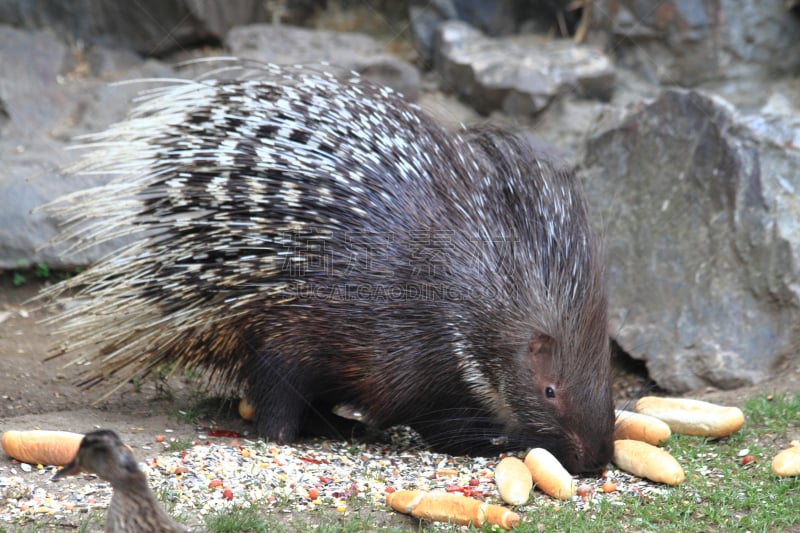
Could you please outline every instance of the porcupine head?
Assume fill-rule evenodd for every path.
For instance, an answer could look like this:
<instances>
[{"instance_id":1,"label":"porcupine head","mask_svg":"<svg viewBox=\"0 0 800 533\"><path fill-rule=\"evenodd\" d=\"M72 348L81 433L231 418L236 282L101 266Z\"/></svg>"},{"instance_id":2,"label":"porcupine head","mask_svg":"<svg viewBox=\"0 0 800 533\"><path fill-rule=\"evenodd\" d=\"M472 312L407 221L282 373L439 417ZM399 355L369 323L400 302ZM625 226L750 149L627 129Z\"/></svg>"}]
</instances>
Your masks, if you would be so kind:
<instances>
[{"instance_id":1,"label":"porcupine head","mask_svg":"<svg viewBox=\"0 0 800 533\"><path fill-rule=\"evenodd\" d=\"M56 320L69 319L73 352L99 342L103 360L87 383L132 378L165 361L205 368L215 380L242 389L255 406L258 433L275 440L292 441L305 432L348 436L353 422L332 412L357 411L359 421L378 428L409 424L434 448L455 453L491 453L545 446L572 472L599 470L611 458L613 415L609 383L610 361L602 261L581 193L572 175L538 156L521 136L486 127L448 133L398 95L355 78L342 82L319 72L269 67L260 78L207 80L178 83L150 92L125 122L97 135L85 166L93 171L123 174L109 185L75 196L61 208L80 224L79 244L86 245L122 234L134 236L133 243L50 292L55 295L80 286L82 297Z\"/></svg>"}]
</instances>

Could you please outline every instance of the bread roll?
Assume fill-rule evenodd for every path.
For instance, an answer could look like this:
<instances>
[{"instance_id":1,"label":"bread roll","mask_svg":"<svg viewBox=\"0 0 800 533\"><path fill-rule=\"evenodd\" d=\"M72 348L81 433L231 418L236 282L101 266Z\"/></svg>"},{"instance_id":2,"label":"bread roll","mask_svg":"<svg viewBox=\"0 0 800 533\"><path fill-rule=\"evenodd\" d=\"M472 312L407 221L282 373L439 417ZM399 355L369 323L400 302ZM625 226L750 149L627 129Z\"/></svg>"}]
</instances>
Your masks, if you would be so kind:
<instances>
[{"instance_id":1,"label":"bread roll","mask_svg":"<svg viewBox=\"0 0 800 533\"><path fill-rule=\"evenodd\" d=\"M425 493L412 508L411 515L418 518L464 525L472 524L479 528L481 524L479 511L482 501L456 493L438 492Z\"/></svg>"},{"instance_id":2,"label":"bread roll","mask_svg":"<svg viewBox=\"0 0 800 533\"><path fill-rule=\"evenodd\" d=\"M652 416L623 410L615 410L616 417L614 435L615 440L631 439L646 442L653 445L659 445L666 441L671 435L671 431L669 425L665 422Z\"/></svg>"},{"instance_id":3,"label":"bread roll","mask_svg":"<svg viewBox=\"0 0 800 533\"><path fill-rule=\"evenodd\" d=\"M524 505L528 500L533 483L531 472L521 460L515 457L507 456L500 461L495 470L495 482L499 493L503 501L511 505Z\"/></svg>"},{"instance_id":4,"label":"bread roll","mask_svg":"<svg viewBox=\"0 0 800 533\"><path fill-rule=\"evenodd\" d=\"M255 407L251 404L247 398L243 397L240 400L238 407L238 411L241 418L245 420L252 421L255 417Z\"/></svg>"},{"instance_id":5,"label":"bread roll","mask_svg":"<svg viewBox=\"0 0 800 533\"><path fill-rule=\"evenodd\" d=\"M62 466L70 462L77 454L83 435L75 433L63 431L33 430L27 431L12 431L3 432L1 442L3 450L11 457L25 463Z\"/></svg>"},{"instance_id":6,"label":"bread roll","mask_svg":"<svg viewBox=\"0 0 800 533\"><path fill-rule=\"evenodd\" d=\"M496 525L505 530L509 530L519 525L520 519L518 514L502 506L485 503L483 503L479 509L479 518L482 520L480 524Z\"/></svg>"},{"instance_id":7,"label":"bread roll","mask_svg":"<svg viewBox=\"0 0 800 533\"><path fill-rule=\"evenodd\" d=\"M477 529L484 524L496 525L506 530L511 529L519 524L520 520L519 515L501 506L490 504L459 494L440 492L427 492L416 490L402 490L386 495L386 503L397 511L423 519L463 525L473 524Z\"/></svg>"},{"instance_id":8,"label":"bread roll","mask_svg":"<svg viewBox=\"0 0 800 533\"><path fill-rule=\"evenodd\" d=\"M401 490L386 495L386 503L391 506L394 510L404 514L411 514L413 508L418 504L420 500L426 493L425 491L417 490Z\"/></svg>"},{"instance_id":9,"label":"bread roll","mask_svg":"<svg viewBox=\"0 0 800 533\"><path fill-rule=\"evenodd\" d=\"M735 407L727 407L697 400L673 398L663 398L650 396L639 399L636 404L636 411L645 414L658 418L667 423L673 432L689 435L708 437L724 437L736 431L742 426L744 419L742 411Z\"/></svg>"},{"instance_id":10,"label":"bread roll","mask_svg":"<svg viewBox=\"0 0 800 533\"><path fill-rule=\"evenodd\" d=\"M780 452L779 452L773 460L771 466L773 471L776 475L781 477L796 476L800 476L800 446L793 446Z\"/></svg>"},{"instance_id":11,"label":"bread roll","mask_svg":"<svg viewBox=\"0 0 800 533\"><path fill-rule=\"evenodd\" d=\"M614 444L614 454L613 461L621 469L634 475L670 485L677 485L683 482L685 476L682 468L672 455L662 449L641 441L633 440L617 440Z\"/></svg>"},{"instance_id":12,"label":"bread roll","mask_svg":"<svg viewBox=\"0 0 800 533\"><path fill-rule=\"evenodd\" d=\"M556 498L565 500L570 498L576 494L576 485L574 480L569 473L550 452L542 448L535 448L530 450L525 459L524 463L531 473L532 479L538 489L551 496Z\"/></svg>"}]
</instances>

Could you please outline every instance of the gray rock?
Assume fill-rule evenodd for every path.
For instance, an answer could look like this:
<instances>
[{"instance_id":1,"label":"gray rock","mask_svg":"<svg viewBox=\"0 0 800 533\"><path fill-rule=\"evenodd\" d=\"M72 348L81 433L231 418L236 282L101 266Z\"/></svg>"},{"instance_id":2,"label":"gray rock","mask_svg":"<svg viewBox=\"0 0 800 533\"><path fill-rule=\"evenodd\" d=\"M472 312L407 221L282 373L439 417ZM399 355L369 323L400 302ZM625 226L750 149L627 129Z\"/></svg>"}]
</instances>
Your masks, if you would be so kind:
<instances>
[{"instance_id":1,"label":"gray rock","mask_svg":"<svg viewBox=\"0 0 800 533\"><path fill-rule=\"evenodd\" d=\"M763 114L741 117L725 101L686 91L665 90L652 102L634 108L627 114L611 112L588 137L580 159L581 172L598 219L602 220L610 264L611 334L635 358L645 360L652 379L668 390L680 392L711 384L725 389L755 382L768 376L773 364L798 343L797 321L800 304L800 205L797 200L800 183L800 117Z\"/></svg>"},{"instance_id":2,"label":"gray rock","mask_svg":"<svg viewBox=\"0 0 800 533\"><path fill-rule=\"evenodd\" d=\"M68 250L63 246L46 246L60 231L61 221L49 211L35 209L63 195L106 182L109 176L83 175L63 176L61 170L79 158L81 150L69 150L76 136L100 130L125 116L135 96L148 88L149 81L126 82L139 79L192 77L218 65L198 63L176 72L175 68L156 60L144 61L132 52L98 47L70 49L49 32L31 32L0 25L0 116L0 158L4 166L0 181L0 269L13 269L24 263L44 262L53 269L69 269L90 264L119 246L118 240L88 250ZM344 74L351 69L408 93L415 94L419 89L419 75L413 67L388 55L375 53L379 45L367 36L285 29L265 32L249 26L232 32L243 56L267 61L259 44L274 40L279 45L269 60L285 63L346 59Z\"/></svg>"},{"instance_id":3,"label":"gray rock","mask_svg":"<svg viewBox=\"0 0 800 533\"><path fill-rule=\"evenodd\" d=\"M0 268L7 269L14 268L22 261L30 259L33 248L42 243L43 231L40 218L29 216L29 210L41 203L48 187L57 188L57 168L66 161L66 155L62 154L60 143L49 134L68 123L76 107L62 91L57 82L67 49L50 34L42 32L29 33L0 25L0 69L3 73L3 80L0 84L0 106L3 110L0 122L0 158L3 162L3 171L0 176Z\"/></svg>"},{"instance_id":4,"label":"gray rock","mask_svg":"<svg viewBox=\"0 0 800 533\"><path fill-rule=\"evenodd\" d=\"M727 78L745 78L794 69L800 65L800 18L791 15L783 2L766 2L755 0L720 0L716 2L699 2L695 0L677 0L665 2L661 0L599 0L592 12L597 16L596 24L606 29L619 63L636 69L651 79L670 85L690 87L706 81Z\"/></svg>"},{"instance_id":5,"label":"gray rock","mask_svg":"<svg viewBox=\"0 0 800 533\"><path fill-rule=\"evenodd\" d=\"M476 2L472 0L434 0L412 4L409 8L409 19L414 42L423 63L427 64L431 62L435 55L436 35L439 25L448 20L458 20L466 23L489 35L496 36L512 34L517 28L519 0L495 0Z\"/></svg>"},{"instance_id":6,"label":"gray rock","mask_svg":"<svg viewBox=\"0 0 800 533\"><path fill-rule=\"evenodd\" d=\"M527 33L556 34L563 37L573 34L582 14L582 7L569 0L417 0L412 2L408 9L411 34L421 62L425 67L429 67L436 55L436 36L439 26L446 21L458 21L466 23L487 35L494 37L511 35L517 33Z\"/></svg>"},{"instance_id":7,"label":"gray rock","mask_svg":"<svg viewBox=\"0 0 800 533\"><path fill-rule=\"evenodd\" d=\"M314 65L324 62L341 69L343 75L349 75L349 71L354 71L379 84L391 87L412 101L418 97L420 89L420 75L415 67L393 55L384 52L380 43L371 37L363 34L307 29L277 25L259 24L233 28L226 37L225 44L233 56L269 63Z\"/></svg>"},{"instance_id":8,"label":"gray rock","mask_svg":"<svg viewBox=\"0 0 800 533\"><path fill-rule=\"evenodd\" d=\"M490 38L465 23L452 21L439 26L436 67L447 87L454 90L480 113L487 114L498 108L511 115L529 115L541 111L558 95L565 91L573 91L587 98L609 99L613 91L615 71L609 59L598 48L575 44L571 41L543 39L532 35L522 35L504 38Z\"/></svg>"},{"instance_id":9,"label":"gray rock","mask_svg":"<svg viewBox=\"0 0 800 533\"><path fill-rule=\"evenodd\" d=\"M0 86L0 158L3 162L3 171L0 176L0 269L12 269L26 263L43 262L56 269L68 269L87 264L114 248L114 244L65 255L63 247L50 248L44 245L58 233L59 222L45 211L34 210L57 197L107 181L104 176L62 176L60 170L78 158L80 152L68 150L69 142L77 135L100 129L123 117L133 96L144 87L140 84L117 86L109 85L112 80L164 76L173 71L159 62L132 62L130 53L95 49L79 68L72 52L49 32L28 32L0 25L0 72L4 73Z\"/></svg>"},{"instance_id":10,"label":"gray rock","mask_svg":"<svg viewBox=\"0 0 800 533\"><path fill-rule=\"evenodd\" d=\"M0 3L0 22L27 29L50 28L71 41L79 40L92 45L133 49L142 54L153 56L159 56L202 43L220 43L226 32L235 25L278 20L285 23L301 24L316 9L318 2L314 0L294 0L288 3L266 2L259 0L238 0L234 2L219 2L211 0L138 0L134 2L109 2L105 0L82 0L47 2L32 0L8 0ZM273 9L280 8L280 13Z\"/></svg>"}]
</instances>

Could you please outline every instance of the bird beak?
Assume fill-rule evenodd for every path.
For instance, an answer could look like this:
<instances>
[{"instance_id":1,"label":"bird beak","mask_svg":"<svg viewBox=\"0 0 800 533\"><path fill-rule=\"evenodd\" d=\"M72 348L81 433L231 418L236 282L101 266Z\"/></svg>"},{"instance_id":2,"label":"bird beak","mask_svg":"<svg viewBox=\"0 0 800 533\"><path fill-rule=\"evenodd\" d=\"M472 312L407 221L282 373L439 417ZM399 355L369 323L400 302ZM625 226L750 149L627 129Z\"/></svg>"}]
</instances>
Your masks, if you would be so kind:
<instances>
[{"instance_id":1,"label":"bird beak","mask_svg":"<svg viewBox=\"0 0 800 533\"><path fill-rule=\"evenodd\" d=\"M74 475L80 473L82 469L80 465L76 456L73 460L58 471L56 473L51 479L51 481L58 481L67 476Z\"/></svg>"}]
</instances>

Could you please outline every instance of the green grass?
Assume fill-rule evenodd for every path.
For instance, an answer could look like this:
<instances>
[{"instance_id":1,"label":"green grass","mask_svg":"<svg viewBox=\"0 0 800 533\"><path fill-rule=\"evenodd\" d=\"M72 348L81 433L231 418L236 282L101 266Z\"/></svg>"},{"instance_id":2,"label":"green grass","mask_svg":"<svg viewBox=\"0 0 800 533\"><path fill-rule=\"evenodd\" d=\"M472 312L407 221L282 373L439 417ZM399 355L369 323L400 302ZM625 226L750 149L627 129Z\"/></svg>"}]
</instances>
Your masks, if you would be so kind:
<instances>
[{"instance_id":1,"label":"green grass","mask_svg":"<svg viewBox=\"0 0 800 533\"><path fill-rule=\"evenodd\" d=\"M192 386L190 395L168 409L168 414L177 421L182 423L195 424L217 418L238 418L237 408L239 399L228 396L210 395L206 389L199 386Z\"/></svg>"},{"instance_id":2,"label":"green grass","mask_svg":"<svg viewBox=\"0 0 800 533\"><path fill-rule=\"evenodd\" d=\"M528 513L526 523L518 531L525 532L552 531L588 532L601 531L649 531L668 532L749 531L753 532L800 531L800 478L779 478L771 472L771 460L777 452L789 445L789 435L800 426L800 395L782 395L769 400L763 395L744 402L745 426L729 438L713 439L673 435L665 446L678 460L686 473L686 481L678 487L656 486L658 492L638 495L620 495L614 498L601 497L597 505L588 510L578 510L573 502L564 503L557 509L542 507ZM755 463L743 467L740 452L746 449L757 458Z\"/></svg>"},{"instance_id":3,"label":"green grass","mask_svg":"<svg viewBox=\"0 0 800 533\"><path fill-rule=\"evenodd\" d=\"M678 487L647 483L640 493L601 495L586 508L574 502L554 503L537 492L518 530L522 533L539 533L543 531L592 532L605 531L682 533L716 531L748 531L753 532L800 531L800 478L778 478L771 471L771 460L778 451L788 446L791 435L796 435L800 424L800 395L781 395L768 399L768 395L760 395L744 402L745 426L732 436L721 439L707 439L673 434L665 447L682 465L686 474L686 481ZM343 533L373 531L379 523L381 531L419 531L428 529L424 523L377 508L356 499L349 504L350 512L346 516L328 509L288 515L263 513L254 507L235 507L206 518L206 526L213 532L256 531L282 531ZM743 467L741 453L745 449L757 458L755 463ZM442 526L436 530L461 531L458 527Z\"/></svg>"},{"instance_id":4,"label":"green grass","mask_svg":"<svg viewBox=\"0 0 800 533\"><path fill-rule=\"evenodd\" d=\"M423 530L422 524L414 520L365 505L358 509L352 509L345 515L330 509L318 509L290 514L263 511L256 506L234 506L206 516L205 523L209 533L255 532L298 533L355 533L379 530L386 533L399 533ZM460 531L460 529L444 526L440 531ZM404 523L412 524L412 526L399 525Z\"/></svg>"},{"instance_id":5,"label":"green grass","mask_svg":"<svg viewBox=\"0 0 800 533\"><path fill-rule=\"evenodd\" d=\"M718 531L733 532L800 532L800 477L778 479L771 471L771 460L778 451L787 447L800 430L800 395L787 394L768 399L767 395L760 395L744 402L745 427L728 438L712 439L673 435L665 446L685 469L686 481L675 488L647 482L641 491L596 496L587 508L573 501L556 503L536 492L517 531L522 533L559 532L650 532L685 533ZM204 516L205 530L212 533L235 532L296 532L351 533L371 531L408 532L432 530L429 525L354 497L348 503L348 512L344 514L329 508L289 513L253 506L235 506ZM43 522L7 528L0 523L0 533L15 533L65 530ZM70 527L69 531L99 530L103 514L96 512L81 520L77 527ZM756 457L756 462L743 467L741 454L744 449ZM459 526L435 526L436 531L463 531ZM157 495L168 502L170 494ZM493 531L485 526L482 531Z\"/></svg>"},{"instance_id":6,"label":"green grass","mask_svg":"<svg viewBox=\"0 0 800 533\"><path fill-rule=\"evenodd\" d=\"M274 518L263 515L255 505L249 506L234 506L205 516L204 520L209 533L256 532L262 532L283 530L283 528Z\"/></svg>"},{"instance_id":7,"label":"green grass","mask_svg":"<svg viewBox=\"0 0 800 533\"><path fill-rule=\"evenodd\" d=\"M16 268L11 271L10 278L14 287L21 287L29 283L46 281L55 282L61 281L70 278L80 272L80 268L74 271L53 271L45 262L38 262L32 263L24 259L18 259L16 262Z\"/></svg>"},{"instance_id":8,"label":"green grass","mask_svg":"<svg viewBox=\"0 0 800 533\"><path fill-rule=\"evenodd\" d=\"M182 403L179 407L173 407L168 409L168 414L178 422L189 424L197 424L221 417L234 419L238 416L235 405L234 400L230 398L218 397L204 397L193 394L186 403Z\"/></svg>"},{"instance_id":9,"label":"green grass","mask_svg":"<svg viewBox=\"0 0 800 533\"><path fill-rule=\"evenodd\" d=\"M80 533L86 533L90 531L95 531L104 527L105 512L100 510L91 510L86 517L82 518L75 530Z\"/></svg>"},{"instance_id":10,"label":"green grass","mask_svg":"<svg viewBox=\"0 0 800 533\"><path fill-rule=\"evenodd\" d=\"M771 460L778 451L789 446L789 439L796 434L800 425L800 395L780 395L770 399L764 394L744 402L746 422L742 430L727 438L714 440L673 434L665 447L676 457L686 472L686 481L677 487L648 483L639 494L600 495L587 509L573 502L553 503L537 492L523 522L516 530L522 533L539 533L543 531L588 532L668 532L681 533L719 531L782 532L800 531L800 478L779 478L771 472ZM313 519L304 521L293 520L289 531L355 532L375 530L375 509L371 514L363 509L348 516L340 516L327 512ZM414 520L389 514L383 523L387 531L420 531L420 525ZM755 463L743 467L740 452L745 449L757 458ZM460 531L456 526L443 530ZM493 531L488 526L483 531Z\"/></svg>"},{"instance_id":11,"label":"green grass","mask_svg":"<svg viewBox=\"0 0 800 533\"><path fill-rule=\"evenodd\" d=\"M769 434L778 437L785 437L789 429L799 430L800 421L800 395L792 395L784 394L773 398L767 395L762 395L745 401L744 406L748 427L746 427L747 432L759 435ZM740 437L739 433L733 437Z\"/></svg>"},{"instance_id":12,"label":"green grass","mask_svg":"<svg viewBox=\"0 0 800 533\"><path fill-rule=\"evenodd\" d=\"M66 527L58 523L53 523L51 518L46 516L34 523L23 525L9 525L0 523L0 533L40 533L45 532L84 533L102 531L104 527L104 523L105 511L96 509L90 511L73 525Z\"/></svg>"},{"instance_id":13,"label":"green grass","mask_svg":"<svg viewBox=\"0 0 800 533\"><path fill-rule=\"evenodd\" d=\"M184 439L170 439L167 450L170 452L173 452L186 450L192 448L194 444L194 439L190 438Z\"/></svg>"},{"instance_id":14,"label":"green grass","mask_svg":"<svg viewBox=\"0 0 800 533\"><path fill-rule=\"evenodd\" d=\"M714 440L673 434L665 447L676 457L686 472L686 481L676 488L647 482L639 493L600 495L586 508L573 502L556 503L537 493L518 530L522 533L559 532L668 532L681 533L719 531L782 532L800 531L800 478L778 478L771 472L771 460L776 453L789 445L789 439L796 434L800 425L800 395L781 395L770 399L764 394L744 402L746 422L742 430L727 438ZM360 505L353 501L347 516L328 509L294 514L284 519L277 513L253 517L259 512L252 508L245 510L234 508L214 518L225 526L214 526L207 520L210 531L277 531L344 533L380 530L393 532L430 530L426 524L364 503ZM741 453L745 449L756 458L756 462L743 467ZM435 529L445 531L463 531L458 527L444 526ZM488 526L482 531L493 531Z\"/></svg>"}]
</instances>

